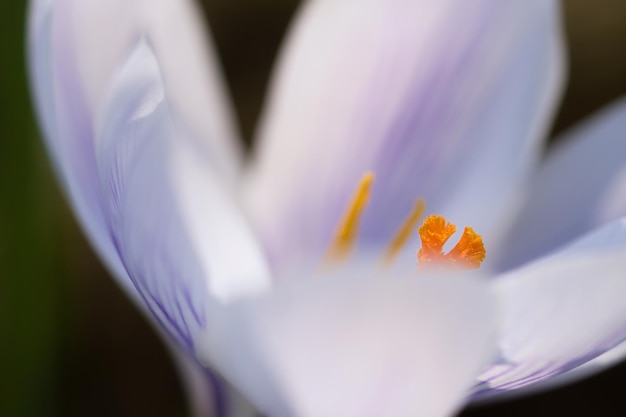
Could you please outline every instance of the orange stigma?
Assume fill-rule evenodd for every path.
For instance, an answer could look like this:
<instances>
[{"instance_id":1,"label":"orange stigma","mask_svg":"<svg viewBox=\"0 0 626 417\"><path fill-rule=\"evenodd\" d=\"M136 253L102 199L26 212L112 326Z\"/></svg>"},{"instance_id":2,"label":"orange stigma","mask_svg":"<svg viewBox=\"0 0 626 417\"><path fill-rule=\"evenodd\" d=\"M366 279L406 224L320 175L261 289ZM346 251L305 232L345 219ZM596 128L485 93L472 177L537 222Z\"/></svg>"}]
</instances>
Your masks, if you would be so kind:
<instances>
[{"instance_id":1,"label":"orange stigma","mask_svg":"<svg viewBox=\"0 0 626 417\"><path fill-rule=\"evenodd\" d=\"M456 231L456 226L448 222L443 216L431 215L423 221L422 225L418 230L421 240L422 246L417 253L420 268L427 266L450 266L461 269L472 269L479 268L486 255L482 239L471 227L466 227L457 244L445 255L443 247L450 238ZM325 264L336 265L345 262L355 250L358 240L359 228L363 214L370 200L372 185L374 181L374 173L366 172L361 178L335 233L325 259ZM425 202L418 198L409 214L395 234L383 255L382 266L389 267L406 246L412 233L424 214L425 210Z\"/></svg>"},{"instance_id":2,"label":"orange stigma","mask_svg":"<svg viewBox=\"0 0 626 417\"><path fill-rule=\"evenodd\" d=\"M464 269L477 269L485 258L486 253L481 236L474 232L471 227L465 227L464 231L459 241L454 248L446 254L443 253L443 246L456 231L456 226L448 222L443 216L431 215L425 219L418 231L422 242L422 247L417 254L420 266L429 265L444 265L453 266Z\"/></svg>"}]
</instances>

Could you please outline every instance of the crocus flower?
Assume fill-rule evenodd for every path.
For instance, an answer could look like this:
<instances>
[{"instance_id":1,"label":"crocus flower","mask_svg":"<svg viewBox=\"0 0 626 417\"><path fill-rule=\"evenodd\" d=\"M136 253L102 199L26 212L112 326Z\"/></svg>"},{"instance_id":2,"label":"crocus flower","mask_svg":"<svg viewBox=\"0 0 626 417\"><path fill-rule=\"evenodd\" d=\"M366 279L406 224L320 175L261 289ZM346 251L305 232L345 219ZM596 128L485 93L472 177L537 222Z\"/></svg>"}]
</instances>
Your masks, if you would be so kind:
<instances>
[{"instance_id":1,"label":"crocus flower","mask_svg":"<svg viewBox=\"0 0 626 417\"><path fill-rule=\"evenodd\" d=\"M218 415L255 412L238 401L242 394L262 413L272 417L443 416L453 414L471 394L476 398L538 387L585 374L619 358L626 331L625 151L626 107L618 103L575 130L542 160L542 145L563 85L564 64L558 3L546 0L360 0L309 0L299 13L282 54L258 132L256 151L247 159L241 151L213 52L192 3L181 0L32 0L29 19L31 76L37 109L51 155L83 228L119 283L155 323L176 352L200 412ZM471 227L448 256L442 246L452 232L446 219ZM423 204L443 217L428 217L419 233L395 234L403 222L412 230ZM486 260L474 274L440 265L448 260L475 267L485 256ZM421 238L424 243L419 258L439 262L441 269L415 265Z\"/></svg>"}]
</instances>

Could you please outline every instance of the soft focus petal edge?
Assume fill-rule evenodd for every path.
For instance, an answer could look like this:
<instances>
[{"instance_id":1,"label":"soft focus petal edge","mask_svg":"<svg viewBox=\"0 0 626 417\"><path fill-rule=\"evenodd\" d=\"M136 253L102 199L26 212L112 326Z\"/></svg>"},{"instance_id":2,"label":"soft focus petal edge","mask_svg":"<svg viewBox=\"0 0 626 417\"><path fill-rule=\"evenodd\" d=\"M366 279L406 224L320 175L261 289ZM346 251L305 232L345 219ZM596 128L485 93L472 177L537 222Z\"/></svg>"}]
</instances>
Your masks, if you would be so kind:
<instances>
[{"instance_id":1,"label":"soft focus petal edge","mask_svg":"<svg viewBox=\"0 0 626 417\"><path fill-rule=\"evenodd\" d=\"M498 360L486 369L479 379L481 383L476 389L476 398L484 398L519 390L516 395L521 395L575 380L573 371L617 347L626 340L626 304L623 299L626 288L626 220L622 218L590 233L558 251L532 263L507 273L493 281L493 290L499 302L500 328ZM571 378L559 377L571 371ZM608 363L614 363L617 359L613 356ZM588 372L579 372L578 376L585 376Z\"/></svg>"},{"instance_id":2,"label":"soft focus petal edge","mask_svg":"<svg viewBox=\"0 0 626 417\"><path fill-rule=\"evenodd\" d=\"M327 416L358 417L375 411L378 416L447 416L463 405L469 388L480 370L492 357L496 333L494 300L484 279L467 275L458 276L405 273L382 273L374 267L360 268L353 265L332 273L320 273L280 280L272 293L216 307L209 315L211 323L197 354L206 363L213 365L263 412L278 417L296 416L300 417Z\"/></svg>"}]
</instances>

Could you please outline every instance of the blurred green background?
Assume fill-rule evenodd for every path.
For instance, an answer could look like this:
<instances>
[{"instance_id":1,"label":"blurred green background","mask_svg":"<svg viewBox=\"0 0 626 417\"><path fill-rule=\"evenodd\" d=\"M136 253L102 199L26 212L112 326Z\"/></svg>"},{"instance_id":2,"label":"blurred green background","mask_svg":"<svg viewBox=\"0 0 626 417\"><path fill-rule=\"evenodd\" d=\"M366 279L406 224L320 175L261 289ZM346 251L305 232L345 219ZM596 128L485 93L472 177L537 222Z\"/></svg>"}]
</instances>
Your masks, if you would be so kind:
<instances>
[{"instance_id":1,"label":"blurred green background","mask_svg":"<svg viewBox=\"0 0 626 417\"><path fill-rule=\"evenodd\" d=\"M79 230L57 185L38 135L28 93L24 57L24 20L26 0L3 0L0 4L0 215L0 416L188 416L181 390L169 359L158 339L104 271ZM622 0L564 0L565 16L571 66L569 87L555 126L555 134L626 92L626 2ZM215 37L246 138L250 138L261 104L272 63L285 29L298 3L294 0L205 0L203 6ZM467 411L466 416L514 416L583 415L624 416L626 411L623 389L626 385L626 365L621 365L588 381L534 397Z\"/></svg>"}]
</instances>

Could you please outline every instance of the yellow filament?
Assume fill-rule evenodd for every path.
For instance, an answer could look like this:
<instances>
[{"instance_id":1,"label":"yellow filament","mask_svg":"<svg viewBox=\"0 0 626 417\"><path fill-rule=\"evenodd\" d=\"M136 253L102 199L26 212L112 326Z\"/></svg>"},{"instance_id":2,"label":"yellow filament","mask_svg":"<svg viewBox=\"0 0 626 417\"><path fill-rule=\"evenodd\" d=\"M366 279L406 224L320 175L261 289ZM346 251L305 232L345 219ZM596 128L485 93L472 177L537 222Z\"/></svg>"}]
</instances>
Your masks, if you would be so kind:
<instances>
[{"instance_id":1,"label":"yellow filament","mask_svg":"<svg viewBox=\"0 0 626 417\"><path fill-rule=\"evenodd\" d=\"M390 265L399 253L405 246L410 236L423 216L425 211L425 204L424 200L420 199L416 201L416 202L411 212L407 217L399 229L385 252L384 261L384 265Z\"/></svg>"},{"instance_id":2,"label":"yellow filament","mask_svg":"<svg viewBox=\"0 0 626 417\"><path fill-rule=\"evenodd\" d=\"M374 174L368 171L362 178L357 188L349 206L343 217L339 227L337 229L329 251L327 255L328 260L334 262L345 260L350 254L356 245L360 221L365 208L369 202L371 190L371 186L374 180Z\"/></svg>"},{"instance_id":3,"label":"yellow filament","mask_svg":"<svg viewBox=\"0 0 626 417\"><path fill-rule=\"evenodd\" d=\"M421 267L428 264L435 265L449 265L459 267L465 269L477 269L485 258L486 253L481 236L474 232L472 228L466 227L458 243L451 251L446 254L443 253L443 247L447 240L456 232L456 226L448 222L443 216L432 215L424 220L423 225L419 228L419 232L422 243L422 246L417 255Z\"/></svg>"}]
</instances>

